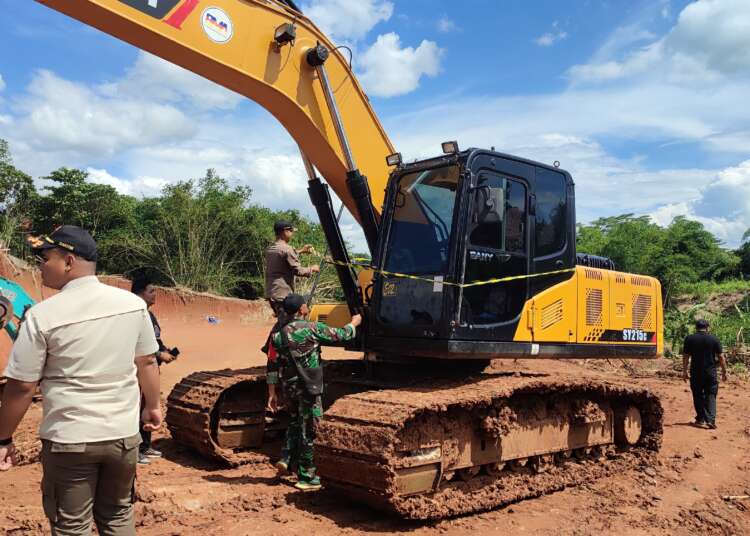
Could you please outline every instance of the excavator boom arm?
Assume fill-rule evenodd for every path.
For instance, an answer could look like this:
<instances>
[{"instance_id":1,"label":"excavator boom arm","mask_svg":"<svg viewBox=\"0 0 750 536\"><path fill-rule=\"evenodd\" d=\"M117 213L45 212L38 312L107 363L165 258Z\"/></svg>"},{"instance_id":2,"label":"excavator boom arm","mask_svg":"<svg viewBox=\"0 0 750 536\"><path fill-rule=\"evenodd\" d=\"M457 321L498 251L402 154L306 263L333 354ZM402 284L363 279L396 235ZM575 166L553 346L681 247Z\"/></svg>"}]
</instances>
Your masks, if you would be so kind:
<instances>
[{"instance_id":1,"label":"excavator boom arm","mask_svg":"<svg viewBox=\"0 0 750 536\"><path fill-rule=\"evenodd\" d=\"M345 58L312 22L290 6L295 5L271 0L59 0L37 0L38 2L180 66L255 101L277 118L355 217L359 217L355 202L346 185L347 173L350 169L316 70L308 62L306 53L320 43L330 52L325 68L356 167L368 178L374 210L379 214L389 171L384 159L394 149ZM294 25L294 40L283 42L291 36L290 32L275 41L276 29L285 24Z\"/></svg>"}]
</instances>

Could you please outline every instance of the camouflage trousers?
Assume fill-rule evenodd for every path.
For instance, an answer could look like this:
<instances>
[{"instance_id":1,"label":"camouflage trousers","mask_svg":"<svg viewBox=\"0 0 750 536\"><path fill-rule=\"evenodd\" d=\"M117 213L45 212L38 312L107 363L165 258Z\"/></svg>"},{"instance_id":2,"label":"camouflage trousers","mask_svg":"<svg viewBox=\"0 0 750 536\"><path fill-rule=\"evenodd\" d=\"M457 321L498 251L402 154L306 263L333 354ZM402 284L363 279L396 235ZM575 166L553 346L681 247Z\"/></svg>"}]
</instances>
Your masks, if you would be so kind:
<instances>
[{"instance_id":1,"label":"camouflage trousers","mask_svg":"<svg viewBox=\"0 0 750 536\"><path fill-rule=\"evenodd\" d=\"M287 462L290 468L297 467L298 478L302 481L310 481L315 477L316 471L313 446L317 426L322 415L322 401L320 396L313 396L306 393L301 381L282 381L286 405L290 418L281 455L283 460Z\"/></svg>"}]
</instances>

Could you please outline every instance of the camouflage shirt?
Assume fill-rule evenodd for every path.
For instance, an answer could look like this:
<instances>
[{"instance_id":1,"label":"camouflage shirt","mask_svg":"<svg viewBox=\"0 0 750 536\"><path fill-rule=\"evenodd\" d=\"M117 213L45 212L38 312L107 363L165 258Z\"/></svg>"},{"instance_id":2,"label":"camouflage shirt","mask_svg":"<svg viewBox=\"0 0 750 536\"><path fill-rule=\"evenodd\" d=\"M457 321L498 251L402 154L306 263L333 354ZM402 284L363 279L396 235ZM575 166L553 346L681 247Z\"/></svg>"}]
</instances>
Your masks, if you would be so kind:
<instances>
[{"instance_id":1,"label":"camouflage shirt","mask_svg":"<svg viewBox=\"0 0 750 536\"><path fill-rule=\"evenodd\" d=\"M343 328L330 327L321 322L312 322L300 319L295 320L283 327L280 331L273 335L272 343L279 355L286 355L294 359L304 368L317 368L320 364L320 343L332 343L351 340L356 336L356 328L349 323ZM272 362L270 360L267 371L267 383L278 383L279 358ZM284 348L281 331L286 333L289 348Z\"/></svg>"}]
</instances>

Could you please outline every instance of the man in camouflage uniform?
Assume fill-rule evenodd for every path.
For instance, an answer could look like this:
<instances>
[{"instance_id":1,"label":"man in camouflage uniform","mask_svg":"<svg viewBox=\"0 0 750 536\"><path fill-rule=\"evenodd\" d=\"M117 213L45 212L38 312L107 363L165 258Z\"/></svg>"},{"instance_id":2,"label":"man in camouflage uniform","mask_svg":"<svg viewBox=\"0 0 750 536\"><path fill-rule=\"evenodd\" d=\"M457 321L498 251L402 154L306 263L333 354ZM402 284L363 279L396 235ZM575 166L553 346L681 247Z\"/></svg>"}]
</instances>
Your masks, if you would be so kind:
<instances>
[{"instance_id":1,"label":"man in camouflage uniform","mask_svg":"<svg viewBox=\"0 0 750 536\"><path fill-rule=\"evenodd\" d=\"M291 320L273 335L272 344L278 358L269 362L267 380L270 386L280 381L290 416L290 420L281 457L275 466L282 472L286 472L296 464L298 480L295 487L304 491L313 491L321 488L320 481L316 474L313 457L313 444L317 424L322 414L322 370L320 360L320 344L351 340L355 337L356 329L361 323L361 315L354 315L344 328L334 328L320 322L311 322L304 319L309 311L302 295L290 294L283 301L284 311Z\"/></svg>"},{"instance_id":2,"label":"man in camouflage uniform","mask_svg":"<svg viewBox=\"0 0 750 536\"><path fill-rule=\"evenodd\" d=\"M265 286L266 298L277 319L272 328L262 349L267 354L271 338L286 321L283 306L283 300L288 295L294 293L294 283L295 277L309 277L320 270L318 265L303 267L300 262L299 255L313 252L313 247L308 244L297 250L290 245L295 229L291 223L286 221L277 221L274 225L276 240L265 252L265 263L266 281ZM267 410L273 414L277 411L277 398L274 385L268 384L268 401Z\"/></svg>"}]
</instances>

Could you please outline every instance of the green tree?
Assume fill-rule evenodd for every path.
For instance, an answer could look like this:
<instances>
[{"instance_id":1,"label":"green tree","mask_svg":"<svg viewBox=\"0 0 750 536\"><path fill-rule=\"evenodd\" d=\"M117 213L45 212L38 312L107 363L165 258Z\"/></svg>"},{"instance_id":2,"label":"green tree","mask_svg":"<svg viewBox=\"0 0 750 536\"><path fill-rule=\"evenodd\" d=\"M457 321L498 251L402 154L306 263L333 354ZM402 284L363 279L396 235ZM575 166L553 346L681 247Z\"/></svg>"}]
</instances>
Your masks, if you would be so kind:
<instances>
[{"instance_id":1,"label":"green tree","mask_svg":"<svg viewBox=\"0 0 750 536\"><path fill-rule=\"evenodd\" d=\"M61 224L77 225L86 229L98 240L115 230L129 227L132 223L136 201L133 197L120 195L112 186L87 182L88 173L83 170L62 167L43 179L53 183L42 188L48 194L38 198L34 209L34 225L36 231L48 233Z\"/></svg>"},{"instance_id":2,"label":"green tree","mask_svg":"<svg viewBox=\"0 0 750 536\"><path fill-rule=\"evenodd\" d=\"M740 256L721 247L721 242L698 222L682 217L675 218L668 227L664 228L653 223L648 216L636 216L630 214L597 219L589 225L578 225L577 247L578 251L606 256L614 261L618 270L654 276L660 279L667 299L676 291L701 280L719 281L738 273L741 261Z\"/></svg>"},{"instance_id":3,"label":"green tree","mask_svg":"<svg viewBox=\"0 0 750 536\"><path fill-rule=\"evenodd\" d=\"M30 216L32 208L37 201L38 197L32 178L14 166L7 142L0 138L0 240L2 248L8 248L14 255L23 256L24 252L24 242L20 227L26 223Z\"/></svg>"},{"instance_id":4,"label":"green tree","mask_svg":"<svg viewBox=\"0 0 750 536\"><path fill-rule=\"evenodd\" d=\"M165 187L160 199L143 201L135 213L142 219L135 225L136 233L118 233L108 250L126 266L148 269L159 274L167 283L197 290L226 294L236 289L244 277L242 266L244 259L243 243L247 240L249 218L245 206L251 195L250 189L242 186L231 187L211 169L201 179L184 181Z\"/></svg>"},{"instance_id":5,"label":"green tree","mask_svg":"<svg viewBox=\"0 0 750 536\"><path fill-rule=\"evenodd\" d=\"M719 281L737 273L740 262L739 256L721 247L721 242L699 222L687 219L683 216L677 216L667 228L662 245L662 256L656 268L655 275L660 278L667 289L676 288L702 280L710 280Z\"/></svg>"},{"instance_id":6,"label":"green tree","mask_svg":"<svg viewBox=\"0 0 750 536\"><path fill-rule=\"evenodd\" d=\"M750 278L750 228L743 235L741 245L735 253L740 259L740 266L739 268L745 279Z\"/></svg>"}]
</instances>

